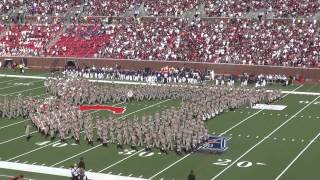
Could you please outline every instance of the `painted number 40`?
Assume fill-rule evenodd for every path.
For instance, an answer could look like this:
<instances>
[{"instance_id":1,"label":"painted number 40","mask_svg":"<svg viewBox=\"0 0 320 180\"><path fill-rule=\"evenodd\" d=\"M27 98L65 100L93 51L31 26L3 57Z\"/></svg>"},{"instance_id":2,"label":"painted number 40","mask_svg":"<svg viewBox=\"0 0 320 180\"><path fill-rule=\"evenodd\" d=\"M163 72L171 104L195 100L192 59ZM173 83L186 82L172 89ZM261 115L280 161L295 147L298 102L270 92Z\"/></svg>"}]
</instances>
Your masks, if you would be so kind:
<instances>
[{"instance_id":1,"label":"painted number 40","mask_svg":"<svg viewBox=\"0 0 320 180\"><path fill-rule=\"evenodd\" d=\"M230 159L218 159L217 162L212 163L212 164L222 166L227 166L233 161ZM236 166L242 168L247 168L252 166L253 164L252 162L248 161L241 161L237 163ZM256 163L256 165L266 165L263 163Z\"/></svg>"}]
</instances>

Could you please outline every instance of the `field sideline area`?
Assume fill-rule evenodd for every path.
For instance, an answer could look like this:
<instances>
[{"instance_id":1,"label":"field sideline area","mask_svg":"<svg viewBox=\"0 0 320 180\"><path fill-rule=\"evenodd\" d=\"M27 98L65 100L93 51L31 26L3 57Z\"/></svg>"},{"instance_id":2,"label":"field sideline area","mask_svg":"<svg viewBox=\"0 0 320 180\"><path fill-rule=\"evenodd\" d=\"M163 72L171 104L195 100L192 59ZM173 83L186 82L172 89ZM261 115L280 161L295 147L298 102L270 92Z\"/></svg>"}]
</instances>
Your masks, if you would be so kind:
<instances>
[{"instance_id":1,"label":"field sideline area","mask_svg":"<svg viewBox=\"0 0 320 180\"><path fill-rule=\"evenodd\" d=\"M252 109L248 107L243 107L234 111L225 112L206 123L210 134L225 136L231 138L228 142L229 149L223 154L205 154L196 152L180 156L173 152L163 154L157 150L145 153L144 149L132 150L127 146L121 152L114 144L104 148L100 143L95 142L93 146L89 145L84 141L80 141L80 145L75 144L72 140L62 143L57 139L51 141L42 136L33 128L32 137L27 143L24 133L26 124L31 120L22 118L12 119L0 118L0 180L6 179L10 176L22 174L28 179L61 180L68 179L69 167L83 157L86 163L86 171L94 176L101 177L108 177L112 179L143 179L166 180L186 180L190 170L194 170L197 180L246 180L250 179L257 180L284 179L283 180L319 179L320 175L316 162L320 161L319 151L320 147L320 85L306 85L294 84L287 87L269 87L273 88L281 88L286 92L275 104L288 106L282 111ZM46 77L50 73L42 72L29 72L24 74L35 78L0 77L0 96L12 97L20 94L24 96L46 96L44 81L36 77ZM164 100L160 101L146 101L115 104L110 105L126 107L126 112L118 117L128 117L139 116L174 106L178 106L180 102L176 100ZM32 170L20 171L26 167L39 167L44 172L32 172ZM97 111L91 111L92 114L104 116L109 112ZM7 74L20 75L14 72L0 71L1 75Z\"/></svg>"}]
</instances>

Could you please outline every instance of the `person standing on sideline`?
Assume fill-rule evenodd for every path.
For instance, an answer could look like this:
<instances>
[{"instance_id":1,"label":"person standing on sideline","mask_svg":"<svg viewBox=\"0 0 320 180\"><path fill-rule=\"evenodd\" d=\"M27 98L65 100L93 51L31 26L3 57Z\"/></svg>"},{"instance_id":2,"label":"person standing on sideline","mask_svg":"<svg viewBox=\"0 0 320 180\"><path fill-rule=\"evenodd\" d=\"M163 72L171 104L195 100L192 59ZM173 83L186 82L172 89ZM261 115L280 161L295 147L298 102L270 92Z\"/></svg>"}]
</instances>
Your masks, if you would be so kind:
<instances>
[{"instance_id":1,"label":"person standing on sideline","mask_svg":"<svg viewBox=\"0 0 320 180\"><path fill-rule=\"evenodd\" d=\"M28 124L27 123L25 133L27 141L29 141L30 137L31 139L30 130L31 126Z\"/></svg>"},{"instance_id":2,"label":"person standing on sideline","mask_svg":"<svg viewBox=\"0 0 320 180\"><path fill-rule=\"evenodd\" d=\"M80 162L78 164L78 168L81 168L85 170L85 165L84 158L82 157L80 157Z\"/></svg>"},{"instance_id":3,"label":"person standing on sideline","mask_svg":"<svg viewBox=\"0 0 320 180\"><path fill-rule=\"evenodd\" d=\"M71 166L71 177L72 175L71 179L74 180L78 180L79 178L79 169L77 168L77 164L74 164L74 166Z\"/></svg>"},{"instance_id":4,"label":"person standing on sideline","mask_svg":"<svg viewBox=\"0 0 320 180\"><path fill-rule=\"evenodd\" d=\"M191 170L189 175L188 176L188 180L195 180L195 176L193 170Z\"/></svg>"}]
</instances>

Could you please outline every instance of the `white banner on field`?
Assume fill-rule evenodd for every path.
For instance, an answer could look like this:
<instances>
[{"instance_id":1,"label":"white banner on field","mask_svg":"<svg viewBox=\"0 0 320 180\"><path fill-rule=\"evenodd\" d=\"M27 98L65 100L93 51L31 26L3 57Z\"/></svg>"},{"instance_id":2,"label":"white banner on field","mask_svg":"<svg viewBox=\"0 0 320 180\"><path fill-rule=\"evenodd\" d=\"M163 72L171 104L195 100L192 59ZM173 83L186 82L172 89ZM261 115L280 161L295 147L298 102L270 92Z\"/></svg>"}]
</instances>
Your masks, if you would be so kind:
<instances>
[{"instance_id":1,"label":"white banner on field","mask_svg":"<svg viewBox=\"0 0 320 180\"><path fill-rule=\"evenodd\" d=\"M262 110L260 109L267 110L275 110L279 111L283 110L288 106L282 105L275 105L261 104L257 104L253 106L252 109L258 109Z\"/></svg>"}]
</instances>

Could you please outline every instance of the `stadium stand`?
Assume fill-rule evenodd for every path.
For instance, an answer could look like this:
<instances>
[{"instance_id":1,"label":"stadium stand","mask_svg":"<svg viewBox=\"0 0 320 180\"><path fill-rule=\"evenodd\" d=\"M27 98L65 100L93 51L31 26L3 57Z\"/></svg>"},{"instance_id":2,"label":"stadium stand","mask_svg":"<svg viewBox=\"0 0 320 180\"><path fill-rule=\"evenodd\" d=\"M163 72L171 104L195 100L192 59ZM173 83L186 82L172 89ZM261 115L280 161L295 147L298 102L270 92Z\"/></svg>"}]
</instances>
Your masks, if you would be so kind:
<instances>
[{"instance_id":1,"label":"stadium stand","mask_svg":"<svg viewBox=\"0 0 320 180\"><path fill-rule=\"evenodd\" d=\"M0 40L0 55L5 56L11 55L18 56L44 56L46 53L46 47L51 38L55 36L58 32L62 30L61 25L20 25L16 24L11 26L9 30L5 32L5 34Z\"/></svg>"},{"instance_id":2,"label":"stadium stand","mask_svg":"<svg viewBox=\"0 0 320 180\"><path fill-rule=\"evenodd\" d=\"M311 22L277 23L271 21L263 23L253 20L240 19L233 21L221 21L214 23L203 22L193 23L189 23L180 19L168 19L157 21L120 21L116 27L114 37L108 47L102 52L102 56L110 58L137 59L180 61L193 61L223 63L249 64L270 65L295 66L316 66L317 64L319 46L318 23Z\"/></svg>"},{"instance_id":3,"label":"stadium stand","mask_svg":"<svg viewBox=\"0 0 320 180\"><path fill-rule=\"evenodd\" d=\"M71 25L56 43L49 49L49 54L53 56L74 57L91 57L96 56L95 54L110 41L110 37L105 28L99 25L96 24L92 25Z\"/></svg>"},{"instance_id":4,"label":"stadium stand","mask_svg":"<svg viewBox=\"0 0 320 180\"><path fill-rule=\"evenodd\" d=\"M122 0L114 1L110 0L104 1L98 0L94 0L86 3L85 4L86 10L88 15L93 16L103 16L120 15L131 9L131 10L142 5L142 0Z\"/></svg>"},{"instance_id":5,"label":"stadium stand","mask_svg":"<svg viewBox=\"0 0 320 180\"><path fill-rule=\"evenodd\" d=\"M152 0L145 0L144 5L144 10L148 12L151 16L152 15L158 16L156 15L165 16L175 16L182 15L186 12L196 8L197 10L202 2L199 0Z\"/></svg>"},{"instance_id":6,"label":"stadium stand","mask_svg":"<svg viewBox=\"0 0 320 180\"><path fill-rule=\"evenodd\" d=\"M267 13L274 13L274 17L288 17L286 18L295 17L309 17L315 14L319 9L320 5L319 1L313 0L303 0L299 1L289 0L275 0L265 1L255 0L251 1L243 0L225 0L221 1L205 1L206 12L208 16L223 16L228 17L233 16L241 16L248 12L261 11Z\"/></svg>"},{"instance_id":7,"label":"stadium stand","mask_svg":"<svg viewBox=\"0 0 320 180\"><path fill-rule=\"evenodd\" d=\"M96 0L90 1L81 1L77 0L67 1L11 1L0 1L1 7L4 12L14 12L27 8L28 22L23 25L11 22L10 18L0 26L0 56L35 56L105 58L145 60L176 61L246 64L257 65L270 65L304 67L319 67L319 24L316 19L308 18L316 16L319 9L319 2L313 0L295 1L289 0L271 1L247 1L243 0L237 1L230 0L224 1L206 1L194 0L182 1L122 0L117 2ZM265 13L263 19L258 17L260 12L273 13L274 17L290 17L293 19L270 19ZM252 18L244 15L251 12L257 12ZM156 17L139 17L140 12L144 15L150 15ZM80 7L75 15L72 7ZM4 28L4 24L9 24L10 28ZM199 11L208 13L199 15ZM28 21L35 15L34 21Z\"/></svg>"}]
</instances>

